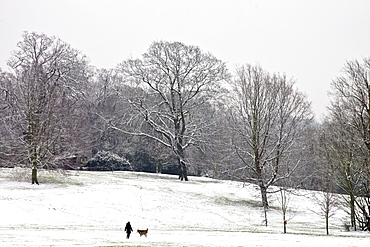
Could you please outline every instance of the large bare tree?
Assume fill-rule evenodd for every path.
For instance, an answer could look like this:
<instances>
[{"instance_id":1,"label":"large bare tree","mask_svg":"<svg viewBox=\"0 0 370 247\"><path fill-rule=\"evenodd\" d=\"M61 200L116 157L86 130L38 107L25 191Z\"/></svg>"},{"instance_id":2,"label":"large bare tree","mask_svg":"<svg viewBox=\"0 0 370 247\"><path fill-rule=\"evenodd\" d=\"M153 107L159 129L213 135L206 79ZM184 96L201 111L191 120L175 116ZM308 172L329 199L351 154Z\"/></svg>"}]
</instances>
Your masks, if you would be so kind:
<instances>
[{"instance_id":1,"label":"large bare tree","mask_svg":"<svg viewBox=\"0 0 370 247\"><path fill-rule=\"evenodd\" d=\"M63 159L77 153L83 141L84 124L81 115L80 101L84 94L80 87L88 81L90 71L87 61L83 55L68 44L55 37L49 37L43 34L25 32L22 41L18 43L18 49L14 51L8 63L12 71L13 76L7 88L9 95L7 102L12 112L5 124L15 143L13 151L19 159L12 162L27 163L35 168L42 167L58 166Z\"/></svg>"},{"instance_id":2,"label":"large bare tree","mask_svg":"<svg viewBox=\"0 0 370 247\"><path fill-rule=\"evenodd\" d=\"M294 81L288 80L286 76L275 74L272 75L265 71L259 66L246 65L238 68L234 82L234 102L232 103L231 120L230 125L234 133L233 138L235 150L243 164L236 170L247 181L255 183L259 186L265 215L266 225L267 221L266 211L269 206L267 195L268 188L279 181L290 176L297 167L300 161L299 150L305 148L297 145L297 141L308 126L312 117L311 107L305 96L301 93L294 89Z\"/></svg>"},{"instance_id":3,"label":"large bare tree","mask_svg":"<svg viewBox=\"0 0 370 247\"><path fill-rule=\"evenodd\" d=\"M196 46L188 46L178 42L154 42L141 59L123 61L117 68L123 77L123 83L136 86L137 95L128 99L138 114L143 124L140 129L136 129L133 133L137 135L145 136L157 141L166 147L171 149L178 162L180 180L188 180L187 169L188 162L185 152L187 148L198 141L204 125L202 117L197 111L207 102L212 102L215 98L220 89L220 84L228 78L227 70L225 64L210 54L204 52Z\"/></svg>"}]
</instances>

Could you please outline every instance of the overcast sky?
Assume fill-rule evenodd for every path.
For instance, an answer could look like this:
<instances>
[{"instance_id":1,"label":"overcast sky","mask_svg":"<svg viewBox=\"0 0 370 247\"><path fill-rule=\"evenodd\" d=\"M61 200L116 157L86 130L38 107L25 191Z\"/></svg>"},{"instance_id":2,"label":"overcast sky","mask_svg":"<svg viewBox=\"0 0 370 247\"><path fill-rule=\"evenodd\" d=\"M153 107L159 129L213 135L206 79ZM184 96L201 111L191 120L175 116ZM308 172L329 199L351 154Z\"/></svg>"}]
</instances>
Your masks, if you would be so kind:
<instances>
[{"instance_id":1,"label":"overcast sky","mask_svg":"<svg viewBox=\"0 0 370 247\"><path fill-rule=\"evenodd\" d=\"M297 86L300 91L306 93L319 120L326 111L329 101L327 94L331 81L340 75L341 69L346 61L370 57L370 0L214 0L0 0L0 68L7 70L6 63L24 31L44 33L50 36L56 36L82 52L90 59L92 65L102 68L113 68L118 63L130 57L138 57L147 50L153 41L180 41L187 45L195 45L226 62L232 73L237 65L248 64L260 64L266 71L283 73L297 81Z\"/></svg>"}]
</instances>

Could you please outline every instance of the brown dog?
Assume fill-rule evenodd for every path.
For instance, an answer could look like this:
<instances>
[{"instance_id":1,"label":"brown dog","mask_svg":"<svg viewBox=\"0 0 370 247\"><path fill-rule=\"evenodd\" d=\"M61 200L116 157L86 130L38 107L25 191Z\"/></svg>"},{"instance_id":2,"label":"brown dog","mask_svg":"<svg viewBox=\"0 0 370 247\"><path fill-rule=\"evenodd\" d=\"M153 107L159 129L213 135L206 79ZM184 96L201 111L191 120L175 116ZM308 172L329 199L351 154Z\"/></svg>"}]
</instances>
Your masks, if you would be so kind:
<instances>
[{"instance_id":1,"label":"brown dog","mask_svg":"<svg viewBox=\"0 0 370 247\"><path fill-rule=\"evenodd\" d=\"M137 230L138 234L139 232L140 237L144 235L146 237L147 237L148 229L144 230Z\"/></svg>"}]
</instances>

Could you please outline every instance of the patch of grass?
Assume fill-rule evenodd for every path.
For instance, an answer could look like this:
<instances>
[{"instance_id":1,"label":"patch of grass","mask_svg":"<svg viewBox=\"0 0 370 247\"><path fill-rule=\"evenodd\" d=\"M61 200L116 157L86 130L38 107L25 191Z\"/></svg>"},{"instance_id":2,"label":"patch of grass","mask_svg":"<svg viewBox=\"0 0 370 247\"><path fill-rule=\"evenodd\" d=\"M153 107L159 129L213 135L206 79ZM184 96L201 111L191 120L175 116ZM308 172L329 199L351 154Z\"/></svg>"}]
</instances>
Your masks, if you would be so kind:
<instances>
[{"instance_id":1,"label":"patch of grass","mask_svg":"<svg viewBox=\"0 0 370 247\"><path fill-rule=\"evenodd\" d=\"M236 206L249 207L260 208L261 206L261 202L254 200L244 200L246 199L239 200L235 200L225 197L218 197L214 199L215 203L218 204L225 206Z\"/></svg>"},{"instance_id":2,"label":"patch of grass","mask_svg":"<svg viewBox=\"0 0 370 247\"><path fill-rule=\"evenodd\" d=\"M120 245L118 246L98 246L101 247L146 247L148 246L136 245L123 245L125 246Z\"/></svg>"},{"instance_id":3,"label":"patch of grass","mask_svg":"<svg viewBox=\"0 0 370 247\"><path fill-rule=\"evenodd\" d=\"M107 246L98 246L101 247L144 247L153 246L151 245L111 245ZM162 244L161 246L163 246Z\"/></svg>"},{"instance_id":4,"label":"patch of grass","mask_svg":"<svg viewBox=\"0 0 370 247\"><path fill-rule=\"evenodd\" d=\"M77 186L83 185L83 183L74 179L70 176L66 174L63 174L59 172L55 171L50 171L52 172L47 172L40 174L38 179L40 183L44 183L62 185L79 185Z\"/></svg>"},{"instance_id":5,"label":"patch of grass","mask_svg":"<svg viewBox=\"0 0 370 247\"><path fill-rule=\"evenodd\" d=\"M189 181L180 181L178 177L180 176L176 175L164 174L158 173L160 174L155 173L137 172L130 172L123 175L121 174L114 174L119 178L126 178L124 179L130 178L134 178L143 179L147 178L152 179L166 180L173 181L177 181L185 183L220 183L222 182L218 180L208 179L199 179L203 177L193 176L188 175Z\"/></svg>"},{"instance_id":6,"label":"patch of grass","mask_svg":"<svg viewBox=\"0 0 370 247\"><path fill-rule=\"evenodd\" d=\"M324 233L308 232L289 232L286 234L295 235L309 236L326 237L331 237L348 238L366 238L369 236L359 235L354 235L336 234L331 234L327 235L327 234L323 232ZM330 232L330 229L329 230Z\"/></svg>"},{"instance_id":7,"label":"patch of grass","mask_svg":"<svg viewBox=\"0 0 370 247\"><path fill-rule=\"evenodd\" d=\"M52 170L45 170L39 169L38 172L38 179L39 183L55 184L60 185L83 185L83 183L76 180L71 177L68 172L64 171ZM6 177L8 180L20 182L31 182L31 169L29 168L25 168L17 167L9 170Z\"/></svg>"},{"instance_id":8,"label":"patch of grass","mask_svg":"<svg viewBox=\"0 0 370 247\"><path fill-rule=\"evenodd\" d=\"M6 169L9 171L7 174L6 178L12 181L22 182L31 181L31 169L23 168L19 167L15 167L15 168ZM2 174L4 172L3 168L2 170Z\"/></svg>"},{"instance_id":9,"label":"patch of grass","mask_svg":"<svg viewBox=\"0 0 370 247\"><path fill-rule=\"evenodd\" d=\"M198 183L209 184L214 184L221 183L221 180L211 179L199 179L194 181ZM189 181L193 181L195 180L191 180L192 176L191 178L190 176ZM199 178L201 177L196 177Z\"/></svg>"},{"instance_id":10,"label":"patch of grass","mask_svg":"<svg viewBox=\"0 0 370 247\"><path fill-rule=\"evenodd\" d=\"M119 178L126 179L132 179L130 178L142 180L143 179L152 179L167 180L176 181L178 180L178 176L174 175L160 174L154 173L136 172L118 173L116 172L115 174L113 171L112 175L113 174Z\"/></svg>"},{"instance_id":11,"label":"patch of grass","mask_svg":"<svg viewBox=\"0 0 370 247\"><path fill-rule=\"evenodd\" d=\"M214 199L214 201L215 203L223 206L227 206L244 207L258 208L258 209L262 208L261 201L255 200L250 200L244 199L236 200L225 197L218 197ZM282 210L279 208L281 207L269 205L269 210Z\"/></svg>"},{"instance_id":12,"label":"patch of grass","mask_svg":"<svg viewBox=\"0 0 370 247\"><path fill-rule=\"evenodd\" d=\"M101 246L98 247L149 247L158 246L163 247L170 246L168 247L173 246L175 245L171 243L152 243L149 245L117 245ZM198 246L204 246L202 245L191 245L195 247Z\"/></svg>"}]
</instances>

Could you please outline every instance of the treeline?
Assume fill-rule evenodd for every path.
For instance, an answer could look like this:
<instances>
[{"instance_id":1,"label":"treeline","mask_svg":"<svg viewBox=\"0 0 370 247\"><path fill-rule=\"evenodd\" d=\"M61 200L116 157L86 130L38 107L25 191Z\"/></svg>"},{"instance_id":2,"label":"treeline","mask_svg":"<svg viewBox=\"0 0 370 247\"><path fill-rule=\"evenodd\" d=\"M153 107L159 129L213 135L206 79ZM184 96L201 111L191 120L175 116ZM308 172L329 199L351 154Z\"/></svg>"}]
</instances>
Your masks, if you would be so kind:
<instances>
[{"instance_id":1,"label":"treeline","mask_svg":"<svg viewBox=\"0 0 370 247\"><path fill-rule=\"evenodd\" d=\"M310 102L295 86L295 82L284 74L265 71L261 66L247 64L236 68L234 73L229 72L224 62L195 46L191 46L178 42L153 42L141 58L125 60L112 69L99 69L90 64L86 56L58 38L36 33L25 32L8 62L8 71L0 70L0 113L2 121L0 131L0 167L20 166L50 169L126 170L178 174L180 180L188 180L188 175L209 176L220 179L231 179L254 183L260 188L263 208L269 208L268 193L273 184L285 188L304 188L344 194L353 228L370 229L370 168L369 164L370 140L370 60L346 62L340 77L333 80L331 92L332 102L325 121L321 124L314 121Z\"/></svg>"}]
</instances>

